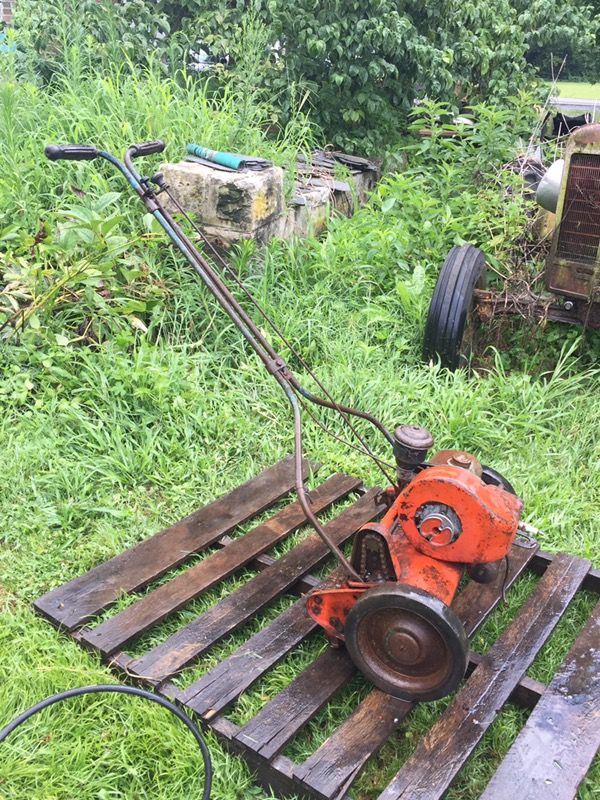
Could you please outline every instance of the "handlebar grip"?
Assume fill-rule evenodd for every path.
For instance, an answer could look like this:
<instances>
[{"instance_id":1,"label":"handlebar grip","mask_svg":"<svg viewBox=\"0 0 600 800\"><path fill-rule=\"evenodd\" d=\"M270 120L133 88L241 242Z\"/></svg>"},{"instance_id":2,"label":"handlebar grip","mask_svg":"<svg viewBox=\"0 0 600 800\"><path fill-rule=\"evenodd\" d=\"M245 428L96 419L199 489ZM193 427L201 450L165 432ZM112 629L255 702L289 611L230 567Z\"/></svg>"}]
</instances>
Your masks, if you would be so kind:
<instances>
[{"instance_id":1,"label":"handlebar grip","mask_svg":"<svg viewBox=\"0 0 600 800\"><path fill-rule=\"evenodd\" d=\"M132 145L129 149L132 158L147 156L164 152L166 145L162 140L156 140Z\"/></svg>"},{"instance_id":2,"label":"handlebar grip","mask_svg":"<svg viewBox=\"0 0 600 800\"><path fill-rule=\"evenodd\" d=\"M52 161L61 160L92 160L99 156L97 148L91 145L77 145L73 144L61 145L57 145L51 144L46 147L44 152L47 158Z\"/></svg>"}]
</instances>

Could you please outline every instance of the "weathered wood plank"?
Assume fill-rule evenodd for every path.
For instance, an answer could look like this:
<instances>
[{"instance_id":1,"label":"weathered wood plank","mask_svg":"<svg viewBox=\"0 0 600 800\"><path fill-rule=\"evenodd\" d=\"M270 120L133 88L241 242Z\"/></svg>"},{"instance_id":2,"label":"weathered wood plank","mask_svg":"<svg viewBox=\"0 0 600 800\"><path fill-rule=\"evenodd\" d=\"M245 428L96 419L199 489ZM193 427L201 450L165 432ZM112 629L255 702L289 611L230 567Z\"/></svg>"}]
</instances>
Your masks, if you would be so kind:
<instances>
[{"instance_id":1,"label":"weathered wood plank","mask_svg":"<svg viewBox=\"0 0 600 800\"><path fill-rule=\"evenodd\" d=\"M267 508L290 492L295 483L293 457L288 457L249 481L205 506L184 519L84 574L46 594L34 602L35 609L54 623L70 631L111 605L122 594L138 590L170 569L179 565L192 553L198 552ZM304 461L305 474L319 467Z\"/></svg>"},{"instance_id":2,"label":"weathered wood plank","mask_svg":"<svg viewBox=\"0 0 600 800\"><path fill-rule=\"evenodd\" d=\"M82 641L100 650L103 655L109 655L186 605L206 591L300 528L306 521L304 513L297 501L287 506L271 518L236 540L156 589L98 626L82 633ZM311 491L312 510L318 513L330 507L337 501L346 497L361 485L361 481L344 475L334 475L318 488Z\"/></svg>"},{"instance_id":3,"label":"weathered wood plank","mask_svg":"<svg viewBox=\"0 0 600 800\"><path fill-rule=\"evenodd\" d=\"M336 797L349 787L366 763L381 747L412 708L412 704L397 700L378 690L373 690L350 717L345 720L309 759L297 768L295 775L318 797L328 798ZM492 612L502 598L502 584L508 589L526 567L536 551L514 546L511 551L508 574L505 578L502 572L494 582L484 585L471 581L457 597L453 607L465 627L467 633L470 637Z\"/></svg>"},{"instance_id":4,"label":"weathered wood plank","mask_svg":"<svg viewBox=\"0 0 600 800\"><path fill-rule=\"evenodd\" d=\"M312 719L340 688L355 674L356 670L345 649L328 648L306 669L244 726L238 732L236 739L265 758L270 759L282 751L304 725Z\"/></svg>"},{"instance_id":5,"label":"weathered wood plank","mask_svg":"<svg viewBox=\"0 0 600 800\"><path fill-rule=\"evenodd\" d=\"M184 695L185 703L199 715L214 714L221 711L313 631L319 627L306 613L304 596L299 601L254 635L228 657L188 687ZM324 582L319 582L320 587L341 578L342 570L338 566Z\"/></svg>"},{"instance_id":6,"label":"weathered wood plank","mask_svg":"<svg viewBox=\"0 0 600 800\"><path fill-rule=\"evenodd\" d=\"M243 586L140 658L127 665L130 672L149 681L161 682L180 671L222 638L233 631L256 613L293 586L303 575L323 563L329 555L328 549L316 534L303 541L274 564L264 570ZM349 539L362 525L380 515L385 508L377 499L381 492L378 487L370 490L345 511L326 526L327 533L338 545Z\"/></svg>"},{"instance_id":7,"label":"weathered wood plank","mask_svg":"<svg viewBox=\"0 0 600 800\"><path fill-rule=\"evenodd\" d=\"M305 601L301 598L266 627L252 637L230 657L222 662L197 681L190 685L183 695L183 702L199 715L209 718L224 708L303 640L316 628L316 623L306 614Z\"/></svg>"},{"instance_id":8,"label":"weathered wood plank","mask_svg":"<svg viewBox=\"0 0 600 800\"><path fill-rule=\"evenodd\" d=\"M440 799L471 754L556 626L574 595L581 585L590 567L590 563L571 556L561 555L554 560L513 622L496 642L482 662L392 781L380 796L379 800L436 800Z\"/></svg>"},{"instance_id":9,"label":"weathered wood plank","mask_svg":"<svg viewBox=\"0 0 600 800\"><path fill-rule=\"evenodd\" d=\"M292 797L296 800L300 800L304 796L299 794L297 785L293 779L293 761L283 756L278 756L269 762L257 756L251 751L246 751L244 755L250 770L255 773L255 779L258 784L275 793L277 797ZM218 736L226 748L234 753L240 753L240 748L235 738L238 728L233 722L222 715L218 715L210 723L210 727ZM340 800L350 800L350 798L340 798Z\"/></svg>"},{"instance_id":10,"label":"weathered wood plank","mask_svg":"<svg viewBox=\"0 0 600 800\"><path fill-rule=\"evenodd\" d=\"M294 777L318 797L328 800L343 794L348 790L370 757L377 752L397 728L413 707L411 703L392 697L377 689L373 689L344 722L321 746L316 752L294 770Z\"/></svg>"},{"instance_id":11,"label":"weathered wood plank","mask_svg":"<svg viewBox=\"0 0 600 800\"><path fill-rule=\"evenodd\" d=\"M539 550L532 560L530 565L533 571L539 574L542 574L555 557L555 554ZM583 583L582 588L586 590L600 594L600 569L590 569Z\"/></svg>"},{"instance_id":12,"label":"weathered wood plank","mask_svg":"<svg viewBox=\"0 0 600 800\"><path fill-rule=\"evenodd\" d=\"M535 707L546 689L546 685L541 682L524 675L519 682L510 696L509 700L517 705L531 710ZM470 650L469 657L469 664L467 672L468 677L480 663L484 660L484 656L475 651Z\"/></svg>"},{"instance_id":13,"label":"weathered wood plank","mask_svg":"<svg viewBox=\"0 0 600 800\"><path fill-rule=\"evenodd\" d=\"M518 786L519 800L573 800L600 746L600 602L594 611L556 674L482 795L480 800L505 800L510 786Z\"/></svg>"}]
</instances>

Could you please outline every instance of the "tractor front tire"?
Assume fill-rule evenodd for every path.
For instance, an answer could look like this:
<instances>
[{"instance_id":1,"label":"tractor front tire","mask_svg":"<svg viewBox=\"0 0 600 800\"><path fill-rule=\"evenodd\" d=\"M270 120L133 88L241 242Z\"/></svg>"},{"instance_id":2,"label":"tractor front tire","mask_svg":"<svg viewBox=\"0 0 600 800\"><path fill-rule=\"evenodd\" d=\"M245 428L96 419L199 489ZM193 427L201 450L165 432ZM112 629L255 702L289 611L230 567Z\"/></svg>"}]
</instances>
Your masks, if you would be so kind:
<instances>
[{"instance_id":1,"label":"tractor front tire","mask_svg":"<svg viewBox=\"0 0 600 800\"><path fill-rule=\"evenodd\" d=\"M472 344L471 338L473 331L474 321L472 317L474 288L483 286L485 281L485 256L480 249L470 244L452 247L442 267L431 301L426 324L423 349L423 358L426 362L439 360L442 366L453 371L462 366L468 366Z\"/></svg>"}]
</instances>

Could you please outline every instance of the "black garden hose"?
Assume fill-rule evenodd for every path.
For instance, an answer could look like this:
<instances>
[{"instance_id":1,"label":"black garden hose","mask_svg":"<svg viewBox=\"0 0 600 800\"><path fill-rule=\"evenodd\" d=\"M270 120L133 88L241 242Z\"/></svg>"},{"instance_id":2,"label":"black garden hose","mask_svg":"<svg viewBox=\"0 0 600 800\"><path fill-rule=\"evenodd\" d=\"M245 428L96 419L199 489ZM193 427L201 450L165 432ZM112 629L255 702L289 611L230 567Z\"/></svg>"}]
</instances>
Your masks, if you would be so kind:
<instances>
[{"instance_id":1,"label":"black garden hose","mask_svg":"<svg viewBox=\"0 0 600 800\"><path fill-rule=\"evenodd\" d=\"M212 781L212 767L210 753L201 733L198 727L184 712L171 702L146 690L134 687L108 684L110 685L95 685L75 688L48 697L25 711L6 726L0 730L0 744L4 741L14 730L34 715L54 704L77 696L100 693L115 693L131 695L144 698L165 708L174 714L190 731L198 743L202 755L204 766L204 782L202 800L210 800Z\"/></svg>"}]
</instances>

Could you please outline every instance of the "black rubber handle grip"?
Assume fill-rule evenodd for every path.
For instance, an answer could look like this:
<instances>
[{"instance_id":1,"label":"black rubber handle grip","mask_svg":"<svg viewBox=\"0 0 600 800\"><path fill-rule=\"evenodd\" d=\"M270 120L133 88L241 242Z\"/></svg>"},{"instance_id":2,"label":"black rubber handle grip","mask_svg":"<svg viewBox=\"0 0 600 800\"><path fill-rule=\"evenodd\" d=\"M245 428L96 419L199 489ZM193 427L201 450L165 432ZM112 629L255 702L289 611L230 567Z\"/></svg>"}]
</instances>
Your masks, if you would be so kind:
<instances>
[{"instance_id":1,"label":"black rubber handle grip","mask_svg":"<svg viewBox=\"0 0 600 800\"><path fill-rule=\"evenodd\" d=\"M99 155L96 147L89 145L80 145L69 144L65 145L48 145L45 149L45 154L48 159L53 161L60 160L93 160Z\"/></svg>"},{"instance_id":2,"label":"black rubber handle grip","mask_svg":"<svg viewBox=\"0 0 600 800\"><path fill-rule=\"evenodd\" d=\"M132 145L130 149L131 157L133 158L147 156L164 152L166 145L162 140L156 140Z\"/></svg>"}]
</instances>

